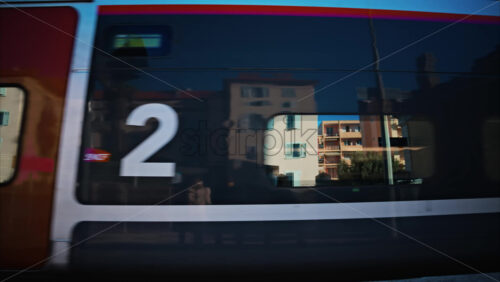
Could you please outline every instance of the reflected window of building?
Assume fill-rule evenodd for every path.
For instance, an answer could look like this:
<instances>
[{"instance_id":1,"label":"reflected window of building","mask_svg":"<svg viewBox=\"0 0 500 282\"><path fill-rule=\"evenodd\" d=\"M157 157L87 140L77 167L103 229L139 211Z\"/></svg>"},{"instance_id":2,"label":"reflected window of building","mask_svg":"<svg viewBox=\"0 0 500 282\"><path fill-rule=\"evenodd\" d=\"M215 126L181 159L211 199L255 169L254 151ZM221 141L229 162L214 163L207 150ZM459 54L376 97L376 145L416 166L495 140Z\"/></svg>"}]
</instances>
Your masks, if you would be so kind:
<instances>
[{"instance_id":1,"label":"reflected window of building","mask_svg":"<svg viewBox=\"0 0 500 282\"><path fill-rule=\"evenodd\" d=\"M301 124L301 116L299 115L287 115L286 118L286 129L290 130L295 129L299 129Z\"/></svg>"},{"instance_id":2,"label":"reflected window of building","mask_svg":"<svg viewBox=\"0 0 500 282\"><path fill-rule=\"evenodd\" d=\"M294 129L295 127L295 119L293 115L288 115L287 118L287 129Z\"/></svg>"},{"instance_id":3,"label":"reflected window of building","mask_svg":"<svg viewBox=\"0 0 500 282\"><path fill-rule=\"evenodd\" d=\"M258 107L263 106L268 106L272 104L268 101L266 100L262 100L264 101L255 101L247 103L247 105L252 106Z\"/></svg>"},{"instance_id":4,"label":"reflected window of building","mask_svg":"<svg viewBox=\"0 0 500 282\"><path fill-rule=\"evenodd\" d=\"M0 183L4 183L12 179L15 171L18 158L18 151L22 119L25 100L25 94L23 90L17 87L1 87L0 90L0 157Z\"/></svg>"},{"instance_id":5,"label":"reflected window of building","mask_svg":"<svg viewBox=\"0 0 500 282\"><path fill-rule=\"evenodd\" d=\"M264 87L257 87L247 86L243 86L241 89L241 97L250 98L258 98L269 97L269 89Z\"/></svg>"},{"instance_id":6,"label":"reflected window of building","mask_svg":"<svg viewBox=\"0 0 500 282\"><path fill-rule=\"evenodd\" d=\"M281 106L283 107L281 108L292 108L296 107L297 102L295 101L285 101L287 102L283 102Z\"/></svg>"},{"instance_id":7,"label":"reflected window of building","mask_svg":"<svg viewBox=\"0 0 500 282\"><path fill-rule=\"evenodd\" d=\"M333 136L333 128L331 127L330 127L326 128L327 137L328 136Z\"/></svg>"},{"instance_id":8,"label":"reflected window of building","mask_svg":"<svg viewBox=\"0 0 500 282\"><path fill-rule=\"evenodd\" d=\"M0 125L3 126L8 126L9 123L9 119L10 113L6 111L0 111Z\"/></svg>"},{"instance_id":9,"label":"reflected window of building","mask_svg":"<svg viewBox=\"0 0 500 282\"><path fill-rule=\"evenodd\" d=\"M244 114L238 121L238 128L241 129L251 129L256 130L265 128L265 121L261 114Z\"/></svg>"},{"instance_id":10,"label":"reflected window of building","mask_svg":"<svg viewBox=\"0 0 500 282\"><path fill-rule=\"evenodd\" d=\"M306 144L304 143L287 143L285 149L285 156L288 158L305 158L306 156Z\"/></svg>"},{"instance_id":11,"label":"reflected window of building","mask_svg":"<svg viewBox=\"0 0 500 282\"><path fill-rule=\"evenodd\" d=\"M269 119L267 126L268 131L269 130L272 130L274 127L274 118L270 118L272 119Z\"/></svg>"},{"instance_id":12,"label":"reflected window of building","mask_svg":"<svg viewBox=\"0 0 500 282\"><path fill-rule=\"evenodd\" d=\"M281 96L283 97L290 98L296 97L295 89L293 88L282 88Z\"/></svg>"}]
</instances>

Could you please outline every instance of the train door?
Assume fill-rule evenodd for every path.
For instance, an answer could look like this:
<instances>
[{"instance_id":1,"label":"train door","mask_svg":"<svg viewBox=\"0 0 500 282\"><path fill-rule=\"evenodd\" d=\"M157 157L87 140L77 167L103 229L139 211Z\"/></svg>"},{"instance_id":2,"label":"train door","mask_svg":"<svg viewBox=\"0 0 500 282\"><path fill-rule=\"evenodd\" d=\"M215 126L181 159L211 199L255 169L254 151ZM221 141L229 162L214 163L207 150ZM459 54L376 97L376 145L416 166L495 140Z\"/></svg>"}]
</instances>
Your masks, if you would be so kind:
<instances>
[{"instance_id":1,"label":"train door","mask_svg":"<svg viewBox=\"0 0 500 282\"><path fill-rule=\"evenodd\" d=\"M43 265L38 263L47 257L50 249L49 242L50 221L59 141L65 95L77 20L77 13L72 7L43 7L39 8L0 8L0 158L0 269L12 269Z\"/></svg>"}]
</instances>

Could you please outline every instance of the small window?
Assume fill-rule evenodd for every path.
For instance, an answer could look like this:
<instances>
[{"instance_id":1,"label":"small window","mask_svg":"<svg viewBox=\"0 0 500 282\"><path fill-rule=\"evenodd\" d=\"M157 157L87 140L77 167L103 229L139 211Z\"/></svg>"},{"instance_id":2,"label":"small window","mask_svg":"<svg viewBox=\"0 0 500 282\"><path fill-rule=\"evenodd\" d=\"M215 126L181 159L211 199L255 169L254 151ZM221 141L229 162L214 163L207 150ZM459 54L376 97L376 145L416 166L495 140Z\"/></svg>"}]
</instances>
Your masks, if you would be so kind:
<instances>
[{"instance_id":1,"label":"small window","mask_svg":"<svg viewBox=\"0 0 500 282\"><path fill-rule=\"evenodd\" d=\"M250 129L254 130L265 129L266 127L265 121L262 115L256 114L245 114L240 117L238 121L238 129Z\"/></svg>"},{"instance_id":2,"label":"small window","mask_svg":"<svg viewBox=\"0 0 500 282\"><path fill-rule=\"evenodd\" d=\"M271 118L268 122L267 128L268 130L272 130L274 127L274 118Z\"/></svg>"},{"instance_id":3,"label":"small window","mask_svg":"<svg viewBox=\"0 0 500 282\"><path fill-rule=\"evenodd\" d=\"M287 129L294 129L295 127L295 120L293 115L288 115L287 118Z\"/></svg>"},{"instance_id":4,"label":"small window","mask_svg":"<svg viewBox=\"0 0 500 282\"><path fill-rule=\"evenodd\" d=\"M122 57L153 56L165 56L170 50L170 42L171 38L169 29L167 27L159 26L121 26L111 28L110 36L111 40L110 47L112 55Z\"/></svg>"},{"instance_id":5,"label":"small window","mask_svg":"<svg viewBox=\"0 0 500 282\"><path fill-rule=\"evenodd\" d=\"M301 116L299 115L287 115L286 120L286 129L289 130L295 129L299 129L301 124Z\"/></svg>"},{"instance_id":6,"label":"small window","mask_svg":"<svg viewBox=\"0 0 500 282\"><path fill-rule=\"evenodd\" d=\"M327 136L333 136L333 128L331 127L327 127L326 130Z\"/></svg>"},{"instance_id":7,"label":"small window","mask_svg":"<svg viewBox=\"0 0 500 282\"><path fill-rule=\"evenodd\" d=\"M282 91L281 95L282 97L291 98L296 97L295 89L293 88L283 88Z\"/></svg>"},{"instance_id":8,"label":"small window","mask_svg":"<svg viewBox=\"0 0 500 282\"><path fill-rule=\"evenodd\" d=\"M243 86L245 87L241 87L241 97L248 98L258 98L269 97L269 89L267 88L261 87L257 87Z\"/></svg>"},{"instance_id":9,"label":"small window","mask_svg":"<svg viewBox=\"0 0 500 282\"><path fill-rule=\"evenodd\" d=\"M9 123L9 119L10 113L6 111L0 111L0 125L3 126L8 126Z\"/></svg>"},{"instance_id":10,"label":"small window","mask_svg":"<svg viewBox=\"0 0 500 282\"><path fill-rule=\"evenodd\" d=\"M288 143L287 145L286 143L285 153L285 157L288 158L305 158L306 156L306 144L304 143Z\"/></svg>"},{"instance_id":11,"label":"small window","mask_svg":"<svg viewBox=\"0 0 500 282\"><path fill-rule=\"evenodd\" d=\"M118 34L114 36L113 49L124 48L161 48L162 44L162 34Z\"/></svg>"},{"instance_id":12,"label":"small window","mask_svg":"<svg viewBox=\"0 0 500 282\"><path fill-rule=\"evenodd\" d=\"M295 108L297 106L297 102L295 101L287 101L282 103L282 108Z\"/></svg>"},{"instance_id":13,"label":"small window","mask_svg":"<svg viewBox=\"0 0 500 282\"><path fill-rule=\"evenodd\" d=\"M25 94L23 90L17 87L0 87L1 91L0 100L0 176L0 183L5 183L12 179L15 171L18 157L18 152L19 140L25 100Z\"/></svg>"},{"instance_id":14,"label":"small window","mask_svg":"<svg viewBox=\"0 0 500 282\"><path fill-rule=\"evenodd\" d=\"M256 107L267 106L271 105L271 103L269 101L265 100L263 101L255 101L247 103L248 106L252 106Z\"/></svg>"}]
</instances>

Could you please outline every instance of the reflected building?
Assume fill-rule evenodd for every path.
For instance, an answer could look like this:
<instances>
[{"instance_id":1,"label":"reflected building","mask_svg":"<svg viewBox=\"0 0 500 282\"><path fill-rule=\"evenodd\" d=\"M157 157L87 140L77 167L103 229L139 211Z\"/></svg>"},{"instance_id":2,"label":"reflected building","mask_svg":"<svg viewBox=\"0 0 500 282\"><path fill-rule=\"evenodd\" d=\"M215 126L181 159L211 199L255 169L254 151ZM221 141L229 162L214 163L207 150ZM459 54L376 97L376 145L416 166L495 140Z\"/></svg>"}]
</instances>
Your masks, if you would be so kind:
<instances>
[{"instance_id":1,"label":"reflected building","mask_svg":"<svg viewBox=\"0 0 500 282\"><path fill-rule=\"evenodd\" d=\"M268 126L268 122L272 116L279 113L308 112L314 113L316 110L315 98L305 99L298 102L301 98L314 95L314 87L315 81L288 79L290 78L269 78L249 77L247 78L239 78L226 81L229 94L229 158L233 160L249 161L262 163L262 159L258 158L258 151L262 152L263 144L263 135Z\"/></svg>"},{"instance_id":2,"label":"reflected building","mask_svg":"<svg viewBox=\"0 0 500 282\"><path fill-rule=\"evenodd\" d=\"M274 78L248 77L226 80L229 96L229 125L230 129L228 138L229 154L229 159L233 161L233 169L238 169L245 162L263 164L267 166L276 183L281 176L291 183L282 184L286 186L314 186L314 183L306 183L311 181L317 173L317 115L294 115L285 113L308 112L313 113L317 110L314 95L315 81L286 78ZM310 99L302 99L310 96Z\"/></svg>"},{"instance_id":3,"label":"reflected building","mask_svg":"<svg viewBox=\"0 0 500 282\"><path fill-rule=\"evenodd\" d=\"M327 173L332 180L339 180L339 165L343 162L348 165L351 165L351 160L355 152L381 152L386 149L382 146L382 137L381 116L360 116L360 120L326 120L321 122L318 128L318 147L319 152L318 157L319 169L319 173ZM389 134L391 142L391 154L398 164L405 166L405 158L402 151L398 147L403 147L402 144L397 144L403 136L403 129L398 119L390 115L389 120Z\"/></svg>"},{"instance_id":4,"label":"reflected building","mask_svg":"<svg viewBox=\"0 0 500 282\"><path fill-rule=\"evenodd\" d=\"M359 120L330 120L328 121L322 121L318 128L318 145L319 151L318 160L320 169L319 173L326 173L330 175L331 179L338 180L338 167L342 160L349 164L350 162L351 154L354 152L363 150L362 143L362 135Z\"/></svg>"},{"instance_id":5,"label":"reflected building","mask_svg":"<svg viewBox=\"0 0 500 282\"><path fill-rule=\"evenodd\" d=\"M292 187L316 186L315 180L318 170L318 160L317 162L318 150L317 141L318 137L317 130L317 115L280 115L272 118L265 138L265 163L270 170L271 176L277 186Z\"/></svg>"},{"instance_id":6,"label":"reflected building","mask_svg":"<svg viewBox=\"0 0 500 282\"><path fill-rule=\"evenodd\" d=\"M362 135L362 142L364 150L375 151L379 151L383 150L382 143L382 124L380 116L369 115L369 116L360 116L360 124ZM408 137L403 135L403 131L407 132L406 123L404 121L390 115L388 121L389 122L388 129L389 139L390 137L392 156L404 166L404 157L401 152L392 147L405 147L409 144L406 142L401 143L402 137L406 138Z\"/></svg>"},{"instance_id":7,"label":"reflected building","mask_svg":"<svg viewBox=\"0 0 500 282\"><path fill-rule=\"evenodd\" d=\"M384 88L384 100L380 100L380 90L377 88L357 88L357 96L359 103L360 112L366 114L360 116L360 122L361 130L363 134L362 141L365 150L378 151L382 149L382 135L383 129L382 124L382 118L380 115L370 114L368 113L393 112L401 112L402 105L411 98L411 93L397 88ZM404 147L408 146L408 130L406 118L389 115L388 134L390 139L392 155L394 159L405 166L405 158L402 152L393 147ZM404 141L400 138L406 138Z\"/></svg>"}]
</instances>

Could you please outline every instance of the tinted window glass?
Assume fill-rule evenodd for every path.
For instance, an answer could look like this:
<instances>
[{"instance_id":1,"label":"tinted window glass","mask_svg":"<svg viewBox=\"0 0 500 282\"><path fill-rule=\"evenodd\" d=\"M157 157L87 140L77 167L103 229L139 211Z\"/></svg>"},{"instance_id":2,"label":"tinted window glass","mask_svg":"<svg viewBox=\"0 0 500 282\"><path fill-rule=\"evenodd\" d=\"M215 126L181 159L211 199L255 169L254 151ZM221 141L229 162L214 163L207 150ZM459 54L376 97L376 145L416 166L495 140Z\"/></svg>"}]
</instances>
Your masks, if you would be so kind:
<instances>
[{"instance_id":1,"label":"tinted window glass","mask_svg":"<svg viewBox=\"0 0 500 282\"><path fill-rule=\"evenodd\" d=\"M331 177L316 188L341 201L385 201L498 195L497 184L484 176L484 168L473 164L482 163L482 134L470 134L465 138L464 128L474 128L492 116L498 116L498 77L488 70L498 66L497 29L491 25L474 25L484 47L467 54L470 65L462 64L457 69L436 51L434 45L443 43L430 37L431 44L414 45L403 61L416 67L432 65L433 57L454 72L439 72L427 67L415 72L395 72L362 67L372 63L375 49L400 41L382 36L390 26L380 25L383 21L374 20L374 35L370 31L369 19L361 18L200 15L132 15L128 16L103 16L99 18L96 43L98 47L107 46L114 36L108 31L119 25L164 26L171 30L171 52L164 56L132 58L126 60L146 73L120 63L113 58L96 52L93 58L81 152L77 194L80 202L92 204L221 204L310 203L331 202L328 198L305 186L314 186L321 167ZM300 168L281 171L278 165L266 164L266 154L273 150L266 141L268 128L286 127L286 133L300 130L307 133L308 123L315 124L315 139L350 135L337 144L310 144L303 140L292 140L281 145L285 156L290 161L306 161L311 150L340 147L359 148L340 156L346 163L356 164L367 158L380 167L386 151L370 153L363 148L384 148L390 142L391 159L403 148L398 161L405 162L403 170L393 169L392 178L388 177L387 165L368 175L345 166L343 183L327 165L336 156L316 156L314 178L307 177ZM401 130L410 123L409 132L383 139L379 128L373 131L372 140L354 137L369 135L362 124L369 117L367 124L377 124L381 117L387 117L389 130ZM333 114L353 122L336 129L317 129L320 116ZM428 30L429 25L440 27L443 23L424 23L420 21L405 21L415 31ZM463 37L451 37L449 43L461 53ZM193 200L187 192L196 188L203 200ZM459 23L453 27L466 33L471 24ZM131 34L157 34L155 29L129 32ZM409 70L401 65L389 70ZM425 147L424 151L411 149L415 147ZM403 21L391 20L394 26Z\"/></svg>"},{"instance_id":2,"label":"tinted window glass","mask_svg":"<svg viewBox=\"0 0 500 282\"><path fill-rule=\"evenodd\" d=\"M15 172L18 159L18 150L25 99L25 93L21 88L15 87L0 87L0 184L11 180Z\"/></svg>"}]
</instances>

